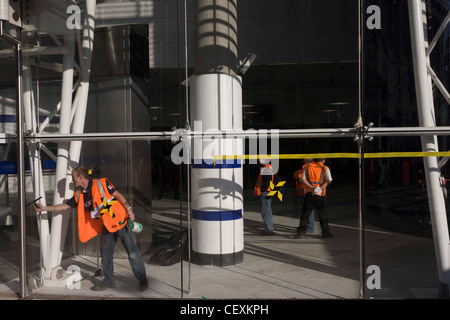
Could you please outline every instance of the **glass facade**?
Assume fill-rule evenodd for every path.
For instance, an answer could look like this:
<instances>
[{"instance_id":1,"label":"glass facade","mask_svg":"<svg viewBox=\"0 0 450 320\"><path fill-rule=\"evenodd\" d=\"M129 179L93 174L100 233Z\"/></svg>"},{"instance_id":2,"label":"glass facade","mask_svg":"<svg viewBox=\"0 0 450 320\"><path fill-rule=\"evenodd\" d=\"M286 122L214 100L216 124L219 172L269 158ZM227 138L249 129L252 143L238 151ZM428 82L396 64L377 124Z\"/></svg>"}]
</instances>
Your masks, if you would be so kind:
<instances>
[{"instance_id":1,"label":"glass facade","mask_svg":"<svg viewBox=\"0 0 450 320\"><path fill-rule=\"evenodd\" d=\"M410 26L408 1L346 0L256 0L220 1L227 9L211 4L211 15L199 25L202 1L169 1L152 1L152 17L144 24L102 26L96 28L85 120L82 138L42 140L39 150L42 160L42 175L36 175L33 168L33 140L25 144L26 225L27 287L30 292L46 292L58 278L41 267L50 264L45 251L52 246L40 237L43 228L48 227L53 240L52 226L59 224L56 214L36 215L30 202L42 195L48 205L72 195L73 184L57 177L57 163L63 147L73 150L76 141L82 142L78 159L69 159L69 167L80 164L92 169L92 178L107 177L130 203L144 231L134 234L154 286L148 297L183 297L191 283L202 282L201 277L191 272L191 265L200 266L213 280L215 276L192 257L200 245L195 241L209 236L213 227L199 236L203 224L195 219L206 211L200 190L207 188L220 208L219 213L243 216L242 230L235 219L232 229L223 229L230 219L222 218L218 233L237 233L233 245L237 247L242 232L243 260L236 263L240 269L228 277L229 283L239 282L238 272L252 279L267 278L267 295L261 294L265 287L249 291L247 298L334 298L338 297L413 298L448 295L448 287L441 273L433 220L430 204L436 198L430 194L425 157L416 153L424 151L420 134L411 134L411 128L425 127L420 120ZM238 77L242 92L242 116L229 122L248 133L277 129L280 135L267 146L267 154L276 154L277 173L285 183L282 202L274 197L271 202L275 235L271 237L260 235L264 228L260 199L253 194L261 166L247 158L233 163L231 178L224 166L218 177L198 178L205 168L174 161L174 150L181 145L172 133L195 128L192 116L194 89L199 61L217 62L236 48L236 65L219 68L218 74ZM1 128L0 217L0 290L19 292L21 259L17 253L20 249L20 207L17 189L17 141L5 139L16 132L16 93L14 63L7 54L9 44L2 39L0 87ZM294 173L302 167L304 159L325 157L334 181L328 186L325 207L333 239L322 239L320 217L315 213L315 231L300 239L296 238L301 212ZM34 135L57 134L63 114L51 114L61 101L61 55L44 55L24 59L31 72L32 83L25 90L34 94L31 105L37 107L40 129ZM96 282L100 263L98 238L82 244L77 237L76 210L71 210L62 221L61 268L65 270L72 265L83 266L82 275ZM448 25L430 53L430 65L443 87L449 88L450 42ZM435 83L433 93L435 126L442 129L437 135L439 151L448 151L450 146L445 129L449 124L448 99ZM428 0L426 4L427 35L430 42L439 31L448 14L450 1ZM36 34L23 34L24 50L39 46L54 46L54 35ZM449 178L445 154L437 157L446 218L449 213L446 182ZM360 116L363 126L373 122L373 137L358 145L354 126ZM200 31L214 39L210 55L199 55ZM257 56L246 73L232 74L250 52ZM276 272L255 262L265 258L287 272ZM114 256L125 266L127 254L119 242ZM244 143L244 155L255 154L249 137ZM217 130L226 130L227 111L223 111ZM241 297L238 288L227 297ZM289 283L289 290L283 292L281 283ZM214 30L207 33L208 23L214 23ZM93 294L88 288L82 287L85 296ZM100 1L99 5L125 1ZM393 129L390 134L383 134L382 128ZM143 296L130 292L127 296ZM130 271L125 277L134 278ZM74 108L71 117L79 112Z\"/></svg>"}]
</instances>

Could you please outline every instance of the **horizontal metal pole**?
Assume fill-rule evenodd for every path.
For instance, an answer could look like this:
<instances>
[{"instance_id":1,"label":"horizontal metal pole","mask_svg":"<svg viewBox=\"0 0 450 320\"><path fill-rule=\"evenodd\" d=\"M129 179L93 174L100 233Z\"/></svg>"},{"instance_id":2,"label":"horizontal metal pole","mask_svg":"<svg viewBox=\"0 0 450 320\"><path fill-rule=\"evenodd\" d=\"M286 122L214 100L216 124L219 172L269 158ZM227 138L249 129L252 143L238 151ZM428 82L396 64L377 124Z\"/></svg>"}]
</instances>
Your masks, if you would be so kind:
<instances>
[{"instance_id":1,"label":"horizontal metal pole","mask_svg":"<svg viewBox=\"0 0 450 320\"><path fill-rule=\"evenodd\" d=\"M320 153L298 154L257 154L235 155L218 155L213 157L213 161L226 160L233 160L238 159L238 160L277 159L289 160L290 159L309 159L322 158L329 159L333 158L350 159L358 159L363 158L367 159L386 158L398 158L429 157L446 157L450 156L450 152L386 152L364 153L365 154L357 153Z\"/></svg>"},{"instance_id":2,"label":"horizontal metal pole","mask_svg":"<svg viewBox=\"0 0 450 320\"><path fill-rule=\"evenodd\" d=\"M374 137L379 136L415 136L430 135L443 136L450 135L450 126L442 126L438 127L386 127L370 128L367 133L369 135Z\"/></svg>"},{"instance_id":3,"label":"horizontal metal pole","mask_svg":"<svg viewBox=\"0 0 450 320\"><path fill-rule=\"evenodd\" d=\"M24 57L36 56L53 55L67 55L69 52L66 47L60 46L61 47L55 46L57 47L40 47L24 48L22 52ZM13 49L2 49L4 50L0 50L0 58L7 58L14 57L14 53L15 54Z\"/></svg>"},{"instance_id":4,"label":"horizontal metal pole","mask_svg":"<svg viewBox=\"0 0 450 320\"><path fill-rule=\"evenodd\" d=\"M202 132L188 131L181 129L174 131L150 132L121 132L99 133L65 134L44 134L37 136L25 136L24 139L29 142L56 142L79 141L144 140L171 140L169 139L180 140L177 138L189 138L201 136L207 138L260 138L263 134L267 134L267 138L272 138L276 135L280 138L326 138L355 137L357 134L357 130L353 128L325 128L323 129L289 129L255 130L251 129L247 130L206 131ZM411 136L434 135L441 136L450 135L450 127L391 127L371 128L365 132L373 137L390 136ZM16 136L12 134L4 137L6 139L12 139Z\"/></svg>"},{"instance_id":5,"label":"horizontal metal pole","mask_svg":"<svg viewBox=\"0 0 450 320\"><path fill-rule=\"evenodd\" d=\"M171 131L168 132L124 132L102 133L91 133L69 134L44 134L37 136L28 136L24 139L32 143L35 142L59 142L82 141L104 141L137 140L170 140L172 135Z\"/></svg>"}]
</instances>

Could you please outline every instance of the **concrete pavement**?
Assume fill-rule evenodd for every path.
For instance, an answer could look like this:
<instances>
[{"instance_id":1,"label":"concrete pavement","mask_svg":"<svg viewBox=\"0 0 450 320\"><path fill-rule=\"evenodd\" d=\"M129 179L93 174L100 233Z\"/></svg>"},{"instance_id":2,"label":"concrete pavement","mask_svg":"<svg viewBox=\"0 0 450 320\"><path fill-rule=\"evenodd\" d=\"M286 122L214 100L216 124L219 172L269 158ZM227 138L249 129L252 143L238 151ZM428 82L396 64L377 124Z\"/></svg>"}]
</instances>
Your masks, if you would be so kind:
<instances>
[{"instance_id":1,"label":"concrete pavement","mask_svg":"<svg viewBox=\"0 0 450 320\"><path fill-rule=\"evenodd\" d=\"M116 288L98 292L89 289L102 278L94 276L97 266L96 257L76 256L63 260L62 267L66 269L74 265L79 267L83 278L76 288L72 289L45 286L33 289L28 299L180 299L360 299L359 233L357 228L349 224L337 223L330 224L334 238L324 240L320 236L320 228L317 223L316 232L302 239L294 239L295 229L298 224L298 219L282 216L274 216L275 236L261 236L262 225L259 213L252 211L245 211L245 251L244 262L240 265L221 268L176 263L170 266L146 265L150 288L142 293L126 259L115 259ZM381 277L381 288L370 290L366 288L366 298L401 299L421 298L434 299L438 297L438 280L432 238L419 237L381 230L366 226L366 266L379 265ZM19 283L17 278L8 282L0 284L0 299L15 298ZM34 275L34 279L38 281L38 275Z\"/></svg>"}]
</instances>

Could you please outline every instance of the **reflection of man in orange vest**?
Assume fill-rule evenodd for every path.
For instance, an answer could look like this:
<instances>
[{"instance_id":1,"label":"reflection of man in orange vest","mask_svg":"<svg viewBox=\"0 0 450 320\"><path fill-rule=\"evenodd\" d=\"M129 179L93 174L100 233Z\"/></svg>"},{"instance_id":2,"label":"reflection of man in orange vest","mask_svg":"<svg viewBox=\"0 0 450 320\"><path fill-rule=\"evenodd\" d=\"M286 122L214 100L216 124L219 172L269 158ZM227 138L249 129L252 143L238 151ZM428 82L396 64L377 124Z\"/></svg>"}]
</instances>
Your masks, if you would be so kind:
<instances>
[{"instance_id":1,"label":"reflection of man in orange vest","mask_svg":"<svg viewBox=\"0 0 450 320\"><path fill-rule=\"evenodd\" d=\"M127 223L127 218L134 222L135 216L131 207L123 195L117 191L114 187L106 178L100 179L89 179L88 170L84 167L77 167L72 172L72 178L76 189L73 197L62 204L50 206L45 206L39 203L35 209L37 212L46 211L62 211L72 208L78 207L78 225L80 241L85 242L102 232L102 245L101 249L102 263L102 268L105 275L102 284L94 286L93 290L98 291L116 287L113 268L113 258L115 246L118 236L126 249L132 270L135 276L139 280L141 290L145 290L148 286L145 267L141 256L137 247L135 238L130 228L124 227Z\"/></svg>"},{"instance_id":2,"label":"reflection of man in orange vest","mask_svg":"<svg viewBox=\"0 0 450 320\"><path fill-rule=\"evenodd\" d=\"M304 159L302 168L298 170L294 173L294 178L296 181L296 193L298 196L299 201L298 204L299 218L300 218L303 210L303 206L304 200L306 193L306 187L302 180L302 176L304 168L308 165L307 164L313 161L312 159ZM313 210L310 216L306 231L310 233L313 233L315 229L314 226L315 220L314 216L314 212Z\"/></svg>"},{"instance_id":3,"label":"reflection of man in orange vest","mask_svg":"<svg viewBox=\"0 0 450 320\"><path fill-rule=\"evenodd\" d=\"M306 232L306 228L308 223L311 212L315 209L315 211L318 215L322 231L322 238L327 238L332 237L329 230L327 214L325 205L326 193L326 189L330 184L332 180L330 169L324 165L326 159L314 159L314 161L307 165L304 169L302 177L302 180L306 187L306 192L302 215L300 221L300 225L297 230L296 238L302 238Z\"/></svg>"},{"instance_id":4,"label":"reflection of man in orange vest","mask_svg":"<svg viewBox=\"0 0 450 320\"><path fill-rule=\"evenodd\" d=\"M259 197L261 205L261 216L263 221L265 225L262 235L266 235L273 236L273 222L271 204L271 199L266 199L267 194L270 192L270 181L273 181L273 169L268 160L260 159L260 163L261 167L260 169L260 173L257 179L254 189L254 194Z\"/></svg>"}]
</instances>

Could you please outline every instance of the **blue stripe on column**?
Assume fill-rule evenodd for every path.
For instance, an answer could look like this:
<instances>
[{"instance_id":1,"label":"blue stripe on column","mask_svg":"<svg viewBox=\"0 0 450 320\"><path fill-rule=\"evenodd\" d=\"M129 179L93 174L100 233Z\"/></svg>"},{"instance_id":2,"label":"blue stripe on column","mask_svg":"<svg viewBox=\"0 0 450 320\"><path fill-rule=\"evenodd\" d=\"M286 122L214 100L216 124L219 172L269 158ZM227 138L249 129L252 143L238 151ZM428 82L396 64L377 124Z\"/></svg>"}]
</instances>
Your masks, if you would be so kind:
<instances>
[{"instance_id":1,"label":"blue stripe on column","mask_svg":"<svg viewBox=\"0 0 450 320\"><path fill-rule=\"evenodd\" d=\"M212 211L194 210L193 208L192 213L192 218L197 220L210 221L224 221L237 220L242 218L242 211L241 209L237 210L223 211Z\"/></svg>"},{"instance_id":2,"label":"blue stripe on column","mask_svg":"<svg viewBox=\"0 0 450 320\"><path fill-rule=\"evenodd\" d=\"M241 168L241 160L239 159L234 159L232 160L228 159L220 160L216 160L215 162L211 159L202 159L202 161L200 164L200 159L192 159L191 162L191 166L192 168L203 169L224 169L237 168Z\"/></svg>"}]
</instances>

